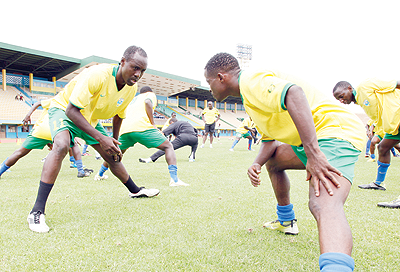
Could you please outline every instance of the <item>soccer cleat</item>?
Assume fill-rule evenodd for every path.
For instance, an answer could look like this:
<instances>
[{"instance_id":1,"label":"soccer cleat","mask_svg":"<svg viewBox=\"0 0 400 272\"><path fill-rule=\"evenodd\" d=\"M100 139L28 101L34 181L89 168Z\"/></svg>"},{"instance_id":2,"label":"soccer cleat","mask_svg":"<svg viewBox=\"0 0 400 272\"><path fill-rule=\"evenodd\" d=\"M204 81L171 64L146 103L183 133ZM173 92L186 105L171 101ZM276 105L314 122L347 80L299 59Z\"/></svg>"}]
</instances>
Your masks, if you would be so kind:
<instances>
[{"instance_id":1,"label":"soccer cleat","mask_svg":"<svg viewBox=\"0 0 400 272\"><path fill-rule=\"evenodd\" d=\"M373 183L362 185L358 185L359 188L364 189L383 190L384 192L386 189L383 183L380 185L379 185L374 182L371 182Z\"/></svg>"},{"instance_id":2,"label":"soccer cleat","mask_svg":"<svg viewBox=\"0 0 400 272\"><path fill-rule=\"evenodd\" d=\"M290 221L284 221L282 225L279 220L271 221L273 222L268 222L263 225L263 227L272 230L277 230L282 232L288 235L297 235L299 232L297 224L297 219L294 219Z\"/></svg>"},{"instance_id":3,"label":"soccer cleat","mask_svg":"<svg viewBox=\"0 0 400 272\"><path fill-rule=\"evenodd\" d=\"M371 157L370 156L370 154L365 154L365 158Z\"/></svg>"},{"instance_id":4,"label":"soccer cleat","mask_svg":"<svg viewBox=\"0 0 400 272\"><path fill-rule=\"evenodd\" d=\"M248 149L248 151L256 151L253 149Z\"/></svg>"},{"instance_id":5,"label":"soccer cleat","mask_svg":"<svg viewBox=\"0 0 400 272\"><path fill-rule=\"evenodd\" d=\"M38 212L30 213L27 218L27 219L29 226L29 227L32 231L42 233L49 232L49 227L46 225L45 218L44 214L40 211L36 211Z\"/></svg>"},{"instance_id":6,"label":"soccer cleat","mask_svg":"<svg viewBox=\"0 0 400 272\"><path fill-rule=\"evenodd\" d=\"M213 148L212 144L210 144L210 148Z\"/></svg>"},{"instance_id":7,"label":"soccer cleat","mask_svg":"<svg viewBox=\"0 0 400 272\"><path fill-rule=\"evenodd\" d=\"M204 148L204 144L203 143L200 147L200 148Z\"/></svg>"},{"instance_id":8,"label":"soccer cleat","mask_svg":"<svg viewBox=\"0 0 400 272\"><path fill-rule=\"evenodd\" d=\"M84 171L90 174L94 172L93 169L91 169L85 168Z\"/></svg>"},{"instance_id":9,"label":"soccer cleat","mask_svg":"<svg viewBox=\"0 0 400 272\"><path fill-rule=\"evenodd\" d=\"M136 193L129 193L129 197L134 198L148 197L152 197L156 196L161 192L157 189L147 189L144 187L140 187L140 191Z\"/></svg>"},{"instance_id":10,"label":"soccer cleat","mask_svg":"<svg viewBox=\"0 0 400 272\"><path fill-rule=\"evenodd\" d=\"M233 152L234 150L235 149L231 148L228 150Z\"/></svg>"},{"instance_id":11,"label":"soccer cleat","mask_svg":"<svg viewBox=\"0 0 400 272\"><path fill-rule=\"evenodd\" d=\"M90 173L85 171L83 172L78 172L77 177L80 178L86 177L90 176Z\"/></svg>"},{"instance_id":12,"label":"soccer cleat","mask_svg":"<svg viewBox=\"0 0 400 272\"><path fill-rule=\"evenodd\" d=\"M77 168L77 164L76 166L75 162L71 162L70 164L70 168Z\"/></svg>"},{"instance_id":13,"label":"soccer cleat","mask_svg":"<svg viewBox=\"0 0 400 272\"><path fill-rule=\"evenodd\" d=\"M195 159L189 158L189 162L195 162Z\"/></svg>"},{"instance_id":14,"label":"soccer cleat","mask_svg":"<svg viewBox=\"0 0 400 272\"><path fill-rule=\"evenodd\" d=\"M175 181L171 178L169 185L170 186L176 186L174 187L179 186L189 186L189 184L185 183L179 179L178 178L178 182L173 182Z\"/></svg>"},{"instance_id":15,"label":"soccer cleat","mask_svg":"<svg viewBox=\"0 0 400 272\"><path fill-rule=\"evenodd\" d=\"M366 161L368 162L376 162L376 159L373 159L371 158Z\"/></svg>"},{"instance_id":16,"label":"soccer cleat","mask_svg":"<svg viewBox=\"0 0 400 272\"><path fill-rule=\"evenodd\" d=\"M139 158L139 162L146 163L151 163L152 162L151 158L144 158L146 159Z\"/></svg>"},{"instance_id":17,"label":"soccer cleat","mask_svg":"<svg viewBox=\"0 0 400 272\"><path fill-rule=\"evenodd\" d=\"M106 175L101 176L98 174L96 174L94 178L94 180L98 181L107 179L109 177Z\"/></svg>"},{"instance_id":18,"label":"soccer cleat","mask_svg":"<svg viewBox=\"0 0 400 272\"><path fill-rule=\"evenodd\" d=\"M102 158L100 155L99 157L95 157L96 160L101 160Z\"/></svg>"},{"instance_id":19,"label":"soccer cleat","mask_svg":"<svg viewBox=\"0 0 400 272\"><path fill-rule=\"evenodd\" d=\"M381 202L377 204L378 207L393 208L400 208L400 199L400 195L398 199L388 202Z\"/></svg>"}]
</instances>

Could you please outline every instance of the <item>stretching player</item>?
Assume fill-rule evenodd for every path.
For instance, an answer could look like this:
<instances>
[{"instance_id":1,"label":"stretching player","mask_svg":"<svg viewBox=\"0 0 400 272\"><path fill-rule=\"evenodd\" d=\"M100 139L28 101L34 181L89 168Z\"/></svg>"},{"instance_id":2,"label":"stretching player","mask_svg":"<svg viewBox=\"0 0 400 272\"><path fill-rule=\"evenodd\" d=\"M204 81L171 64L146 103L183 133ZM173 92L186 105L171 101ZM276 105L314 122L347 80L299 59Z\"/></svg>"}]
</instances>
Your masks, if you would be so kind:
<instances>
[{"instance_id":1,"label":"stretching player","mask_svg":"<svg viewBox=\"0 0 400 272\"><path fill-rule=\"evenodd\" d=\"M174 135L175 139L171 143L174 150L178 149L185 146L191 146L191 153L189 157L189 162L195 162L195 154L197 149L198 143L197 129L196 129L189 123L185 121L179 121L175 118L171 118L169 127L162 131L166 135ZM139 161L145 163L155 162L157 159L165 154L165 151L160 150L156 152L150 157L144 159L140 157Z\"/></svg>"},{"instance_id":2,"label":"stretching player","mask_svg":"<svg viewBox=\"0 0 400 272\"><path fill-rule=\"evenodd\" d=\"M240 126L236 129L236 137L229 151L234 151L234 148L241 138L244 138L248 139L248 150L251 151L255 151L251 148L254 137L255 139L256 137L256 132L255 125L251 118L252 117L248 117L243 120L243 121Z\"/></svg>"},{"instance_id":3,"label":"stretching player","mask_svg":"<svg viewBox=\"0 0 400 272\"><path fill-rule=\"evenodd\" d=\"M125 153L127 149L139 143L149 148L157 148L166 153L166 160L168 164L168 168L170 175L170 186L185 186L189 185L185 183L178 178L177 173L176 156L172 145L169 141L157 128L154 122L153 112L157 105L157 100L156 96L150 87L145 86L140 89L140 93L128 107L127 110L127 118L122 121L122 122L119 140L122 153ZM100 180L108 178L104 173L108 170L108 166L107 162L103 162L99 174L95 176L95 180Z\"/></svg>"},{"instance_id":4,"label":"stretching player","mask_svg":"<svg viewBox=\"0 0 400 272\"><path fill-rule=\"evenodd\" d=\"M384 133L383 129L379 128L373 124L370 127L370 133L368 134L372 135L372 139L370 142L370 150L369 148L370 154L370 158L367 162L374 162L376 161L375 150L376 146L381 142L384 137L385 133ZM395 151L395 147L400 153L400 144L398 144L393 147L390 150L394 157L398 157L399 156ZM364 185L359 185L358 187L363 189L367 189L368 188L363 188ZM369 184L365 185L369 187ZM386 189L383 187L382 185L382 189Z\"/></svg>"},{"instance_id":5,"label":"stretching player","mask_svg":"<svg viewBox=\"0 0 400 272\"><path fill-rule=\"evenodd\" d=\"M159 190L139 187L132 180L121 161L122 155L118 145L120 144L117 140L122 119L126 117L126 108L134 97L137 91L137 84L147 68L147 53L142 49L134 45L126 49L119 65L109 64L102 64L90 67L84 70L67 84L62 92L53 98L49 110L49 120L53 143L53 148L44 164L36 201L27 219L31 230L37 232L48 232L49 228L45 221L45 206L49 195L57 177L63 160L68 151L69 147L73 146L75 137L81 138L99 152L103 159L108 163L113 174L126 186L130 193L129 197L152 197L159 194ZM100 123L98 119L108 119L113 117L113 137L109 137L106 131Z\"/></svg>"},{"instance_id":6,"label":"stretching player","mask_svg":"<svg viewBox=\"0 0 400 272\"><path fill-rule=\"evenodd\" d=\"M263 70L255 72L241 71L237 59L228 53L219 53L211 58L205 67L205 77L210 86L213 95L219 102L230 96L241 97L246 111L252 118L264 140L253 164L248 170L248 175L253 186L257 187L261 184L260 175L262 165L266 165L278 203L277 208L278 220L266 223L264 227L274 230L279 230L287 234L298 234L298 229L293 207L290 201L290 183L285 169L306 169L309 182L309 209L317 221L320 245L320 267L322 271L353 271L355 261L351 258L352 244L352 235L344 211L343 206L351 187L355 163L365 144L364 127L357 117L346 109L330 101L321 93L311 86L293 77L275 71Z\"/></svg>"},{"instance_id":7,"label":"stretching player","mask_svg":"<svg viewBox=\"0 0 400 272\"><path fill-rule=\"evenodd\" d=\"M400 108L400 82L394 80L390 81L386 81L375 79L370 79L362 82L355 90L349 82L341 81L336 84L333 90L333 96L343 104L348 104L352 103L360 105L366 113L374 122L377 127L382 128L385 134L383 140L379 143L378 150L379 158L377 162L378 166L376 179L369 184L358 186L363 189L387 190L383 184L389 167L391 158L390 153L390 149L395 146L400 142L399 124Z\"/></svg>"},{"instance_id":8,"label":"stretching player","mask_svg":"<svg viewBox=\"0 0 400 272\"><path fill-rule=\"evenodd\" d=\"M51 100L44 100L40 102L36 102L31 108L23 120L24 125L31 123L31 115L40 105L45 109L35 124L32 130L20 148L17 150L0 165L0 177L7 170L11 167L20 159L30 153L31 149L43 149L46 145L52 148L52 143L47 110L50 104ZM80 153L79 147L75 145L69 149L70 154L71 152L70 161L74 163L74 168L77 168L78 172L77 177L81 178L89 176L94 170L84 168Z\"/></svg>"}]
</instances>

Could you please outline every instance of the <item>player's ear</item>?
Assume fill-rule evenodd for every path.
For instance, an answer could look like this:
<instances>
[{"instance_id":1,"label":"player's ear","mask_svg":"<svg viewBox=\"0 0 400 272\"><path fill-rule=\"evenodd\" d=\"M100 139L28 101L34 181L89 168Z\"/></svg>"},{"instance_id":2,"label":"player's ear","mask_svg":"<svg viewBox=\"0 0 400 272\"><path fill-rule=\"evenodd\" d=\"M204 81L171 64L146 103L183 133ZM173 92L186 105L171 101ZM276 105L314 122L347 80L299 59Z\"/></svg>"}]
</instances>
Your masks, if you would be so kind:
<instances>
[{"instance_id":1,"label":"player's ear","mask_svg":"<svg viewBox=\"0 0 400 272\"><path fill-rule=\"evenodd\" d=\"M220 73L218 73L217 76L220 82L222 82L226 80L226 74Z\"/></svg>"}]
</instances>

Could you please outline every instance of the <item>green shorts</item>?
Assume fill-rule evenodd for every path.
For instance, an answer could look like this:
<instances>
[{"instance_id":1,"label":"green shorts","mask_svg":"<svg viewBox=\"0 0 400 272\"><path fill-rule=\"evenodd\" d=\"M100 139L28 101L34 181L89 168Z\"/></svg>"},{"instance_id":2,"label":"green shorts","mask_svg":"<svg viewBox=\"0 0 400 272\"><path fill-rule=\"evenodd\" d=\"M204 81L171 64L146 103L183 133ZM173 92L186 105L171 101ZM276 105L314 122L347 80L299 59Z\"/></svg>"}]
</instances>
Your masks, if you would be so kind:
<instances>
[{"instance_id":1,"label":"green shorts","mask_svg":"<svg viewBox=\"0 0 400 272\"><path fill-rule=\"evenodd\" d=\"M373 135L377 137L378 137L378 138L381 142L382 138L382 137L378 135Z\"/></svg>"},{"instance_id":2,"label":"green shorts","mask_svg":"<svg viewBox=\"0 0 400 272\"><path fill-rule=\"evenodd\" d=\"M344 140L331 138L333 139L322 139L318 140L318 142L320 149L325 155L327 159L330 164L341 172L345 178L349 180L352 184L354 176L354 170L355 164L361 151L357 150L352 144ZM293 150L297 156L302 162L305 166L307 163L307 158L303 147L292 146Z\"/></svg>"},{"instance_id":3,"label":"green shorts","mask_svg":"<svg viewBox=\"0 0 400 272\"><path fill-rule=\"evenodd\" d=\"M236 138L248 138L246 137L251 136L249 132L248 132L244 134L240 133L241 132L236 132Z\"/></svg>"},{"instance_id":4,"label":"green shorts","mask_svg":"<svg viewBox=\"0 0 400 272\"><path fill-rule=\"evenodd\" d=\"M125 150L133 146L137 143L139 143L147 147L148 148L155 148L159 146L168 139L158 130L156 129L151 129L141 132L133 132L122 134L118 139L121 144L120 146L119 146L121 150Z\"/></svg>"},{"instance_id":5,"label":"green shorts","mask_svg":"<svg viewBox=\"0 0 400 272\"><path fill-rule=\"evenodd\" d=\"M400 142L400 131L399 133L395 135L389 134L385 134L384 138L387 139L395 140L399 140Z\"/></svg>"},{"instance_id":6,"label":"green shorts","mask_svg":"<svg viewBox=\"0 0 400 272\"><path fill-rule=\"evenodd\" d=\"M28 135L28 136L24 142L23 141L22 147L24 147L26 149L43 149L47 144L52 143L52 141L39 138L35 137L31 135Z\"/></svg>"},{"instance_id":7,"label":"green shorts","mask_svg":"<svg viewBox=\"0 0 400 272\"><path fill-rule=\"evenodd\" d=\"M50 127L52 139L61 131L68 130L71 136L70 148L75 145L74 140L76 136L82 139L89 145L99 144L93 137L87 134L80 129L68 118L63 110L53 107L48 110ZM99 123L94 128L104 135L109 136L103 126Z\"/></svg>"}]
</instances>

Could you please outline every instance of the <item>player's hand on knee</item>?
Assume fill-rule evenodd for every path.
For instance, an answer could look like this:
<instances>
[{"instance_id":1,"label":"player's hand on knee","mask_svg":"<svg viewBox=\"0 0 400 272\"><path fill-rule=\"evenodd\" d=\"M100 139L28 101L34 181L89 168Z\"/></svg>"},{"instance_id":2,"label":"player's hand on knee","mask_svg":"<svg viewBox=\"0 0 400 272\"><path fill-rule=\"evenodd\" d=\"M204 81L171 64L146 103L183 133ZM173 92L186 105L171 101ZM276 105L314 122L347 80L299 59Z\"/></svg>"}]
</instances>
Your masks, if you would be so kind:
<instances>
[{"instance_id":1,"label":"player's hand on knee","mask_svg":"<svg viewBox=\"0 0 400 272\"><path fill-rule=\"evenodd\" d=\"M261 181L259 175L261 172L261 165L257 163L255 163L249 167L247 173L250 179L251 183L254 187L258 187L261 183Z\"/></svg>"},{"instance_id":2,"label":"player's hand on knee","mask_svg":"<svg viewBox=\"0 0 400 272\"><path fill-rule=\"evenodd\" d=\"M120 154L122 159L122 153L119 147L117 146L121 144L121 143L115 139L111 137L104 137L99 143L101 147L108 155L112 156Z\"/></svg>"}]
</instances>

